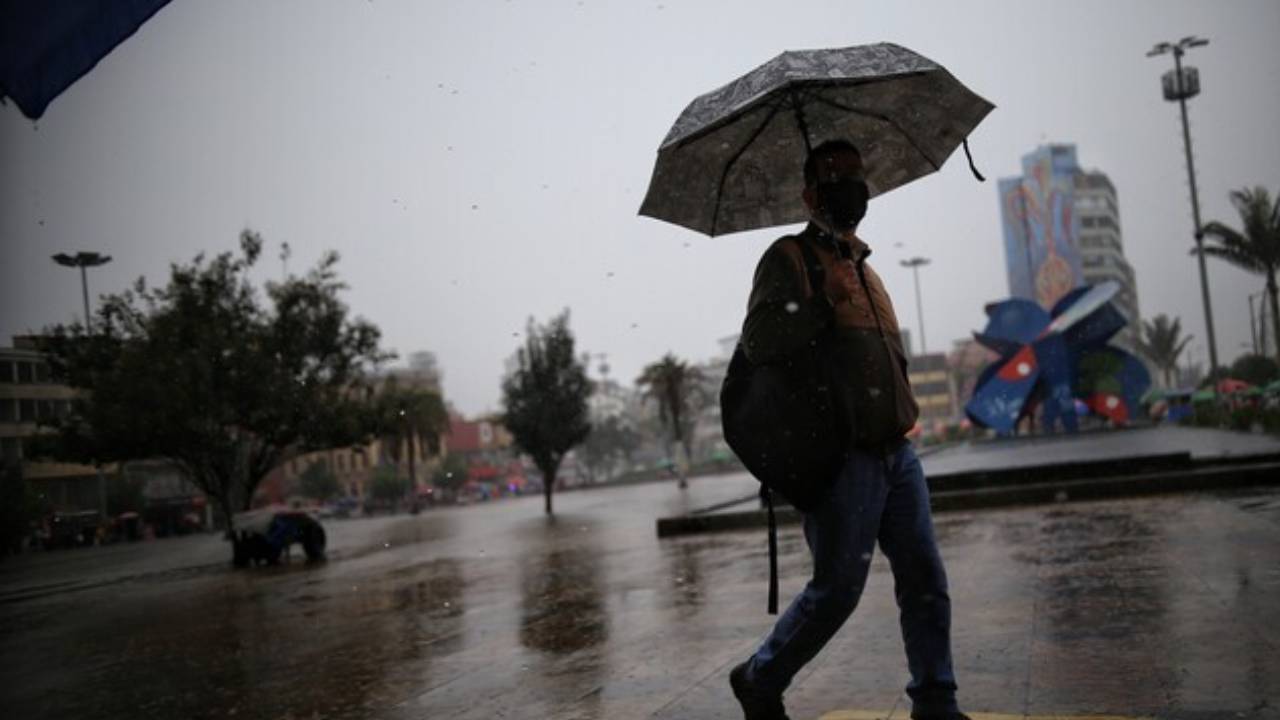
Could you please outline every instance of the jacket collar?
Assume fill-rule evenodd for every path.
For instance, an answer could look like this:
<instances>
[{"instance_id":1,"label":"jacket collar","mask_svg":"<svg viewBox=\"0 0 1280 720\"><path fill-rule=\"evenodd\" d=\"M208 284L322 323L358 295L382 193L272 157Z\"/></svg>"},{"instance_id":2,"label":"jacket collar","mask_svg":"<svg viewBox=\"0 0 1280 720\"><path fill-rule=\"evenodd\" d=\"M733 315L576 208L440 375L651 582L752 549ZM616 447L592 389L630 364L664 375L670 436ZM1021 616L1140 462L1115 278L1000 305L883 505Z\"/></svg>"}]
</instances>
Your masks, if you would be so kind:
<instances>
[{"instance_id":1,"label":"jacket collar","mask_svg":"<svg viewBox=\"0 0 1280 720\"><path fill-rule=\"evenodd\" d=\"M821 246L832 251L836 251L836 244L841 241L823 229L811 220L800 235L815 242ZM871 247L855 235L849 240L843 241L850 249L852 259L856 261L865 260L872 252Z\"/></svg>"}]
</instances>

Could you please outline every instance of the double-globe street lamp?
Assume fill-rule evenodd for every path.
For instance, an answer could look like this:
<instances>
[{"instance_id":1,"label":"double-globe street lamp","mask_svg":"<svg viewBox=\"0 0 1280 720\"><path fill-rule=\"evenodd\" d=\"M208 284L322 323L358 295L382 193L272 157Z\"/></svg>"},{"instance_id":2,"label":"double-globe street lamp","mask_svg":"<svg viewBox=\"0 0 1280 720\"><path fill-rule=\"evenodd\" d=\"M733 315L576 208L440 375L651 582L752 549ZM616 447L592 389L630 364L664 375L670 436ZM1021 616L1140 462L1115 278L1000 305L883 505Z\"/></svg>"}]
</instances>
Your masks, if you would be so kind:
<instances>
[{"instance_id":1,"label":"double-globe street lamp","mask_svg":"<svg viewBox=\"0 0 1280 720\"><path fill-rule=\"evenodd\" d=\"M1203 246L1203 236L1188 121L1186 100L1199 94L1200 84L1197 69L1190 66L1183 68L1182 57L1188 49L1207 45L1209 41L1195 36L1187 36L1176 42L1160 42L1147 53L1148 58L1172 52L1176 68L1162 77L1164 100L1179 102L1187 167L1189 177L1195 238L1209 355L1210 373L1218 367L1218 358Z\"/></svg>"},{"instance_id":2,"label":"double-globe street lamp","mask_svg":"<svg viewBox=\"0 0 1280 720\"><path fill-rule=\"evenodd\" d=\"M62 252L51 257L57 264L67 267L80 267L82 282L82 290L84 306L84 318L86 335L91 331L91 319L87 286L87 268L101 266L111 261L111 257L92 252L81 251L72 256Z\"/></svg>"},{"instance_id":3,"label":"double-globe street lamp","mask_svg":"<svg viewBox=\"0 0 1280 720\"><path fill-rule=\"evenodd\" d=\"M909 268L913 271L920 338L920 355L924 355L927 353L921 296L918 272L919 268L930 263L930 259L918 256L909 259L900 261L900 265Z\"/></svg>"}]
</instances>

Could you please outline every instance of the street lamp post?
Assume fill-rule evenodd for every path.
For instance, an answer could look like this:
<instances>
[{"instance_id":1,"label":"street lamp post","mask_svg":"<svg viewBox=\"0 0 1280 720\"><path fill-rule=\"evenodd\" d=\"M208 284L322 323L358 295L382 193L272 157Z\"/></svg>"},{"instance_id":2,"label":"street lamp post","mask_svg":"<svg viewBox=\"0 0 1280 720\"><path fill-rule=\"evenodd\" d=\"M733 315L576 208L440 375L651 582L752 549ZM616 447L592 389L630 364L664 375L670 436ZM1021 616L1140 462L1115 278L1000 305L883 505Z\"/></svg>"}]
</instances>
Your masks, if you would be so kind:
<instances>
[{"instance_id":1,"label":"street lamp post","mask_svg":"<svg viewBox=\"0 0 1280 720\"><path fill-rule=\"evenodd\" d=\"M925 355L927 352L920 286L918 274L919 267L930 264L930 259L918 256L909 259L900 261L901 265L912 269L914 279L920 337L920 355Z\"/></svg>"},{"instance_id":2,"label":"street lamp post","mask_svg":"<svg viewBox=\"0 0 1280 720\"><path fill-rule=\"evenodd\" d=\"M82 289L84 308L84 316L86 335L91 331L91 320L87 287L87 268L101 266L111 261L111 257L92 252L86 252L82 251L73 256L63 253L57 254L51 257L57 264L67 267L78 267L81 273L82 281Z\"/></svg>"},{"instance_id":3,"label":"street lamp post","mask_svg":"<svg viewBox=\"0 0 1280 720\"><path fill-rule=\"evenodd\" d=\"M1147 54L1148 58L1172 52L1175 62L1175 71L1163 75L1162 82L1165 100L1179 102L1187 167L1189 175L1195 238L1209 355L1210 373L1219 366L1203 246L1203 235L1187 114L1186 100L1198 94L1200 88L1198 71L1192 67L1182 68L1182 57L1187 49L1207 45L1209 40L1188 35L1175 43L1165 42L1158 43Z\"/></svg>"}]
</instances>

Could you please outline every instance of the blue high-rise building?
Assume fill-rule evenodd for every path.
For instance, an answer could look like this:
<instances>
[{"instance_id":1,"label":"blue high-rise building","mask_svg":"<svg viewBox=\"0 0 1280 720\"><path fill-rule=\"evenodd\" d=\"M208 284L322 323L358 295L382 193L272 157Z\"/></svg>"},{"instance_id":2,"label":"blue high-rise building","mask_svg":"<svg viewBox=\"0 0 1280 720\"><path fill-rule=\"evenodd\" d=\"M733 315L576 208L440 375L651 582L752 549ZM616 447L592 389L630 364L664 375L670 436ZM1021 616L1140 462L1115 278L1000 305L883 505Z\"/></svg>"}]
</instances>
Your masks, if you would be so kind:
<instances>
[{"instance_id":1,"label":"blue high-rise building","mask_svg":"<svg viewBox=\"0 0 1280 720\"><path fill-rule=\"evenodd\" d=\"M1022 176L1000 179L998 189L1001 212L1006 268L1010 295L1033 300L1048 310L1064 295L1079 285L1114 280L1122 287L1114 302L1129 321L1129 327L1115 339L1122 345L1132 348L1140 318L1133 270L1124 257L1116 190L1105 174L1080 168L1074 144L1052 144L1041 146L1022 158Z\"/></svg>"}]
</instances>

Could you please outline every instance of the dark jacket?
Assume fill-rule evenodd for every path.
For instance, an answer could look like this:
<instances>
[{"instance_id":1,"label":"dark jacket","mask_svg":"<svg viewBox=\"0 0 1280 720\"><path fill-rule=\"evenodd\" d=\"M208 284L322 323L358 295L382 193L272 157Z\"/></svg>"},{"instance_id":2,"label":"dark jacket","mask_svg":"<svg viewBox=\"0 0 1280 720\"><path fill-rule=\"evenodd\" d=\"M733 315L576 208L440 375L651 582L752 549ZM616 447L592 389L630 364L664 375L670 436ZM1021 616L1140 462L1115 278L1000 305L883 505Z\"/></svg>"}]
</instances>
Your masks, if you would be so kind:
<instances>
[{"instance_id":1,"label":"dark jacket","mask_svg":"<svg viewBox=\"0 0 1280 720\"><path fill-rule=\"evenodd\" d=\"M858 269L860 290L848 301L831 306L821 288L810 289L798 241L810 242L828 274L833 273L838 251L835 240L811 223L800 235L780 238L767 250L757 266L742 335L743 351L753 364L769 364L783 359L814 341L834 318L833 337L827 346L835 358L842 402L852 421L851 445L865 449L880 449L901 440L918 419L918 408L907 379L907 361L892 303L879 278L866 261L871 249L858 240L845 244Z\"/></svg>"}]
</instances>

